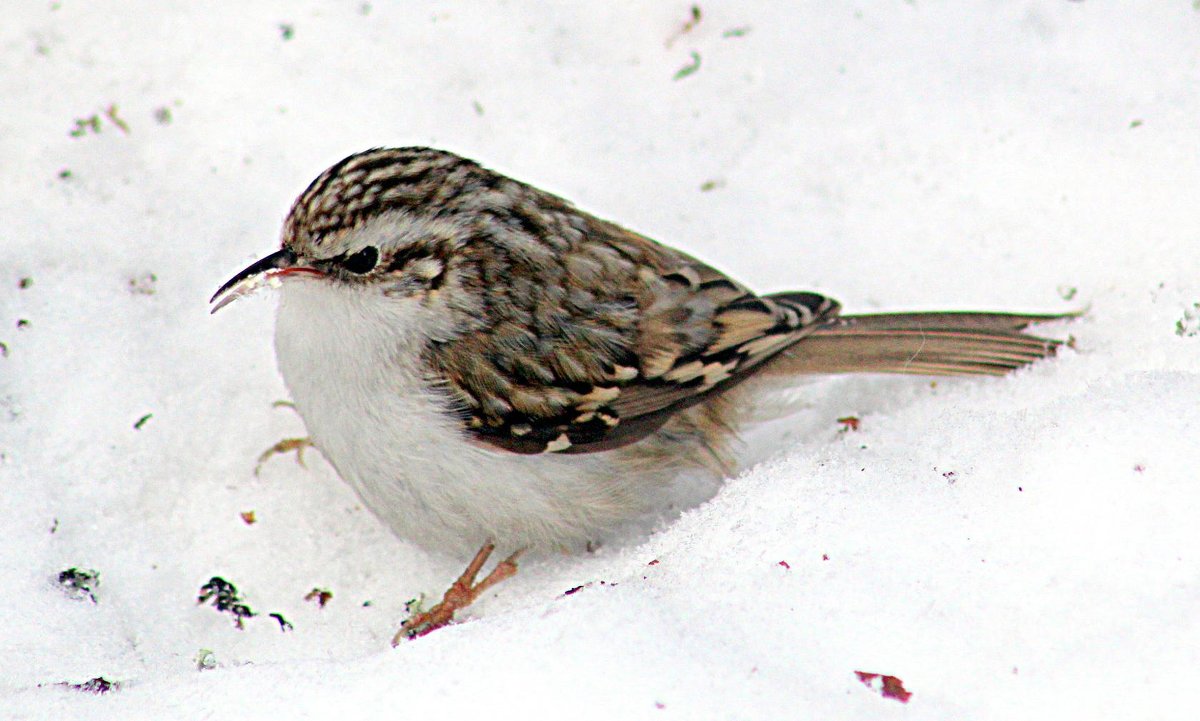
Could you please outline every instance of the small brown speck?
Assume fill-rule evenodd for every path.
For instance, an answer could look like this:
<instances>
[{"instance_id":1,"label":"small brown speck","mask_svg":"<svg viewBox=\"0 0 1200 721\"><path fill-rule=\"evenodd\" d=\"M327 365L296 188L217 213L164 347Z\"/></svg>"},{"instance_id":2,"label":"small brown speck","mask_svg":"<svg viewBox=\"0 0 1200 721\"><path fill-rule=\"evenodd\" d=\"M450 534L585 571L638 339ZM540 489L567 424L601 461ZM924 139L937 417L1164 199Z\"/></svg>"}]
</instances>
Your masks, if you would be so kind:
<instances>
[{"instance_id":1,"label":"small brown speck","mask_svg":"<svg viewBox=\"0 0 1200 721\"><path fill-rule=\"evenodd\" d=\"M244 511L239 513L240 517L246 525L253 525L256 521L256 513L252 510Z\"/></svg>"},{"instance_id":2,"label":"small brown speck","mask_svg":"<svg viewBox=\"0 0 1200 721\"><path fill-rule=\"evenodd\" d=\"M311 591L304 596L304 600L317 603L318 607L324 608L333 596L332 592L327 589L318 588L314 587Z\"/></svg>"}]
</instances>

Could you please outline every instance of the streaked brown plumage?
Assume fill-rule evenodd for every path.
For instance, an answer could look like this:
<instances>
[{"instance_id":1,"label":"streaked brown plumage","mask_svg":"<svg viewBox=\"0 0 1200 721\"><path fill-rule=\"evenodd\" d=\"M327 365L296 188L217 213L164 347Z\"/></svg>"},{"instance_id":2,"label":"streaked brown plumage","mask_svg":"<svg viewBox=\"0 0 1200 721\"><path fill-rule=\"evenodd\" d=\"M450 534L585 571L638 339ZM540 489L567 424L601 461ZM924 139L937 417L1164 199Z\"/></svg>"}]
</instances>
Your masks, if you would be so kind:
<instances>
[{"instance_id":1,"label":"streaked brown plumage","mask_svg":"<svg viewBox=\"0 0 1200 721\"><path fill-rule=\"evenodd\" d=\"M504 543L514 546L582 541L646 509L650 497L682 467L701 466L721 475L733 469L729 445L761 381L814 373L875 372L944 375L1000 375L1053 353L1060 343L1022 332L1030 324L1063 316L940 312L840 316L838 302L815 293L793 292L760 296L711 267L679 251L577 209L554 195L483 168L470 160L429 148L374 149L346 158L320 175L296 201L284 225L282 249L235 276L213 298L219 308L268 275L286 279L275 339L280 367L315 443L378 516L400 535L433 545Z\"/></svg>"}]
</instances>

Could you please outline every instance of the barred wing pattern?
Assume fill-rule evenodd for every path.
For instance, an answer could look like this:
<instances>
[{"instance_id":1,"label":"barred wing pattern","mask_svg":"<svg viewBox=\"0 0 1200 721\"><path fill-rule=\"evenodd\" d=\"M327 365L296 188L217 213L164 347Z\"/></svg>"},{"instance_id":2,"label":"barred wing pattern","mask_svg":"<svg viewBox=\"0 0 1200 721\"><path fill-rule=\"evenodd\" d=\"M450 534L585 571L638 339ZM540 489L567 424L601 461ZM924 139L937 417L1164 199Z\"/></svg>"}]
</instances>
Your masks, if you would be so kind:
<instances>
[{"instance_id":1,"label":"barred wing pattern","mask_svg":"<svg viewBox=\"0 0 1200 721\"><path fill-rule=\"evenodd\" d=\"M750 376L765 362L837 315L838 303L816 293L793 293L761 298L709 266L612 225L599 222L585 229L592 241L561 249L561 261L553 266L563 277L542 277L542 293L514 292L489 304L486 332L471 333L434 347L427 360L439 382L445 386L467 432L480 442L515 453L585 453L613 449L638 441L660 428L675 414ZM513 289L512 278L529 277L516 267L490 268L484 260L499 257L493 237L476 241L491 244L474 267L482 287L497 295ZM521 299L557 297L552 308L522 308ZM621 288L638 290L622 296L610 294ZM596 247L614 252L596 258ZM593 241L602 234L607 242L599 246ZM470 243L459 252L470 257ZM557 287L572 289L556 297ZM506 259L519 265L519 256Z\"/></svg>"}]
</instances>

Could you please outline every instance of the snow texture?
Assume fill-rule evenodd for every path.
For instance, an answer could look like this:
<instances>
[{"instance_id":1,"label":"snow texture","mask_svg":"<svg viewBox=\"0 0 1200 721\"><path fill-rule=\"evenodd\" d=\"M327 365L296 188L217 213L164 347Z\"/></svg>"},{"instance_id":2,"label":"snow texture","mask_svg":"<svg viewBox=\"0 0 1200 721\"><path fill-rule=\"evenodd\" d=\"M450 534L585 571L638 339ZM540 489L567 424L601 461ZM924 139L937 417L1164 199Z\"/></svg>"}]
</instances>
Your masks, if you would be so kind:
<instances>
[{"instance_id":1,"label":"snow texture","mask_svg":"<svg viewBox=\"0 0 1200 721\"><path fill-rule=\"evenodd\" d=\"M829 3L703 2L697 24L687 3L189 2L9 2L0 31L0 719L128 718L1021 719L1200 717L1193 678L1200 667L1200 127L1200 11L1193 2L998 1ZM815 289L838 297L850 311L955 308L1059 311L1087 307L1084 319L1043 329L1077 343L1056 358L1004 379L825 378L804 387L812 404L747 445L747 469L708 501L649 534L631 533L591 554L534 556L454 626L390 649L408 598L437 596L468 559L427 554L385 532L318 455L273 458L254 476L256 454L282 437L303 435L273 364L270 292L209 317L206 299L231 274L272 249L289 202L328 164L366 147L415 143L452 149L701 257L760 290ZM242 630L196 596L213 575L229 580L252 611ZM855 671L895 676L912 695L905 704L860 681ZM121 685L103 695L69 687L99 677ZM317 587L333 593L324 607L304 596Z\"/></svg>"}]
</instances>

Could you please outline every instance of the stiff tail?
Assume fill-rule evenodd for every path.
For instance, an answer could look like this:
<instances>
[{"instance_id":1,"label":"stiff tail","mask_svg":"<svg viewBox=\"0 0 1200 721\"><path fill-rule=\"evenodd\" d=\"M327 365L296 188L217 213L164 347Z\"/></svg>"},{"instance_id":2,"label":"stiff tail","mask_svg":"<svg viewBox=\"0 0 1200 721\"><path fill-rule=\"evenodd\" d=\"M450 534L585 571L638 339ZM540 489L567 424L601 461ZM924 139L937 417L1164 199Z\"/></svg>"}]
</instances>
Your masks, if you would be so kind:
<instances>
[{"instance_id":1,"label":"stiff tail","mask_svg":"<svg viewBox=\"0 0 1200 721\"><path fill-rule=\"evenodd\" d=\"M917 312L841 316L818 328L772 360L764 370L767 374L832 373L862 372L931 375L1000 375L1054 354L1063 341L1038 337L1022 331L1031 324L1073 317L1079 314L1018 314L975 312Z\"/></svg>"}]
</instances>

